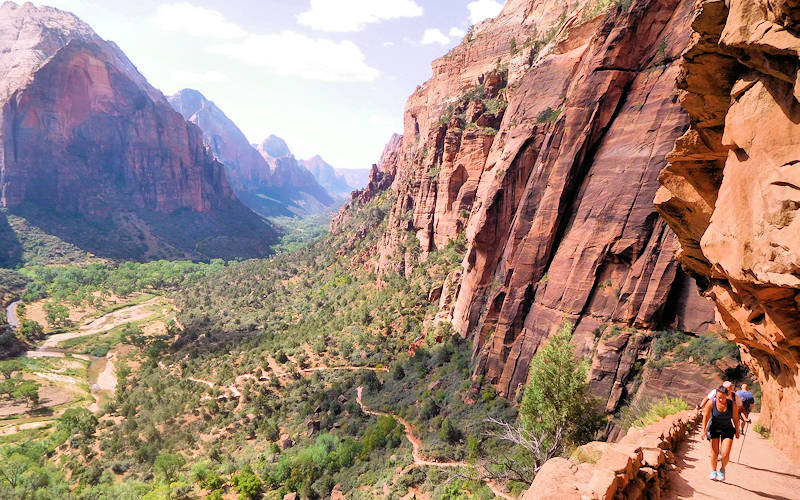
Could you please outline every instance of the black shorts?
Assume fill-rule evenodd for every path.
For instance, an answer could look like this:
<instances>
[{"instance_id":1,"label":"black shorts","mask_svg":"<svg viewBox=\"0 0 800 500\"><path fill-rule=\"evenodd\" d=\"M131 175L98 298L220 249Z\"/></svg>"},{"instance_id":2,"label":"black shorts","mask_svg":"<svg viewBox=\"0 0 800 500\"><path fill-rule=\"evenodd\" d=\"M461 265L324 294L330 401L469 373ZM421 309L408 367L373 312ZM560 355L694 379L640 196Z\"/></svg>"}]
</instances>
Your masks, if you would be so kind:
<instances>
[{"instance_id":1,"label":"black shorts","mask_svg":"<svg viewBox=\"0 0 800 500\"><path fill-rule=\"evenodd\" d=\"M707 437L709 440L714 439L733 439L735 435L735 429L731 427L732 428L722 427L724 428L715 427L711 426L707 432Z\"/></svg>"}]
</instances>

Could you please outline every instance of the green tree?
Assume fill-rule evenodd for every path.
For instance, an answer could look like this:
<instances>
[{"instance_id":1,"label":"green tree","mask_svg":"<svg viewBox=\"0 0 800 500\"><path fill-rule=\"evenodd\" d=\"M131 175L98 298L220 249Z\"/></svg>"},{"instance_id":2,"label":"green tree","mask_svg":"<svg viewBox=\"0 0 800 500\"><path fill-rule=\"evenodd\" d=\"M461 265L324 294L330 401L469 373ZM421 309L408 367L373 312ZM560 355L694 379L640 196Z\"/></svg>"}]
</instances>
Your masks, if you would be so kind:
<instances>
[{"instance_id":1,"label":"green tree","mask_svg":"<svg viewBox=\"0 0 800 500\"><path fill-rule=\"evenodd\" d=\"M443 441L447 442L451 444L455 443L459 441L461 437L461 433L453 424L449 417L445 417L442 421L440 425L439 437Z\"/></svg>"},{"instance_id":2,"label":"green tree","mask_svg":"<svg viewBox=\"0 0 800 500\"><path fill-rule=\"evenodd\" d=\"M61 430L65 430L71 434L78 432L87 438L91 437L95 432L98 422L97 417L87 409L83 408L72 408L67 410L59 417L57 427Z\"/></svg>"},{"instance_id":3,"label":"green tree","mask_svg":"<svg viewBox=\"0 0 800 500\"><path fill-rule=\"evenodd\" d=\"M570 444L580 443L590 440L600 425L597 404L589 394L587 375L589 366L585 360L577 360L571 342L573 325L566 320L555 335L536 354L532 359L520 411L520 419L524 433L552 436L559 443L552 443L560 450Z\"/></svg>"},{"instance_id":4,"label":"green tree","mask_svg":"<svg viewBox=\"0 0 800 500\"><path fill-rule=\"evenodd\" d=\"M573 324L565 320L557 333L535 355L531 361L529 375L520 409L518 425L489 418L501 431L493 435L499 438L516 444L515 453L499 463L505 470L508 479L530 483L540 468L548 459L561 455L570 447L590 440L602 424L602 418L597 403L589 394L587 377L588 363L584 360L577 360L571 343Z\"/></svg>"},{"instance_id":5,"label":"green tree","mask_svg":"<svg viewBox=\"0 0 800 500\"><path fill-rule=\"evenodd\" d=\"M154 465L155 471L161 475L167 485L167 497L171 498L171 484L176 481L181 470L185 466L186 462L185 458L180 454L172 454L167 453L159 455L155 460Z\"/></svg>"},{"instance_id":6,"label":"green tree","mask_svg":"<svg viewBox=\"0 0 800 500\"><path fill-rule=\"evenodd\" d=\"M18 360L7 360L3 361L0 361L0 372L3 376L5 380L11 379L15 372L22 371L25 366Z\"/></svg>"},{"instance_id":7,"label":"green tree","mask_svg":"<svg viewBox=\"0 0 800 500\"><path fill-rule=\"evenodd\" d=\"M56 304L52 302L48 302L43 306L46 313L46 320L51 327L64 326L69 320L69 311L67 307L62 304Z\"/></svg>"},{"instance_id":8,"label":"green tree","mask_svg":"<svg viewBox=\"0 0 800 500\"><path fill-rule=\"evenodd\" d=\"M27 401L27 405L30 407L37 405L39 401L39 386L35 381L26 380L17 385L12 395L16 399L23 399Z\"/></svg>"},{"instance_id":9,"label":"green tree","mask_svg":"<svg viewBox=\"0 0 800 500\"><path fill-rule=\"evenodd\" d=\"M31 320L26 319L22 319L19 331L20 336L26 340L30 342L37 340L43 337L44 333L44 329L38 322Z\"/></svg>"},{"instance_id":10,"label":"green tree","mask_svg":"<svg viewBox=\"0 0 800 500\"><path fill-rule=\"evenodd\" d=\"M254 474L249 464L246 464L243 468L241 472L233 476L231 482L235 490L240 493L241 497L253 499L257 497L262 487L262 482L260 478Z\"/></svg>"}]
</instances>

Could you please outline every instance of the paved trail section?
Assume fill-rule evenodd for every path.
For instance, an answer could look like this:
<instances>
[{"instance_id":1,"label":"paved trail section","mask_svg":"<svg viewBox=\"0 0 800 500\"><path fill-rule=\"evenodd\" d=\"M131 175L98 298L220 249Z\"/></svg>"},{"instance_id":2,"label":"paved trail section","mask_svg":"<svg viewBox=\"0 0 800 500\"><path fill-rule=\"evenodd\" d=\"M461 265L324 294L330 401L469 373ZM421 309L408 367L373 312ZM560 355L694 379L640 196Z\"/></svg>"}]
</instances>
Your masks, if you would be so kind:
<instances>
[{"instance_id":1,"label":"paved trail section","mask_svg":"<svg viewBox=\"0 0 800 500\"><path fill-rule=\"evenodd\" d=\"M6 312L7 320L10 326L15 330L19 328L19 320L17 314L17 307L21 301L15 301L8 305Z\"/></svg>"},{"instance_id":2,"label":"paved trail section","mask_svg":"<svg viewBox=\"0 0 800 500\"><path fill-rule=\"evenodd\" d=\"M726 470L726 482L721 482L709 480L710 468L710 446L708 441L701 440L698 431L679 448L676 454L680 471L670 473L669 480L670 489L661 497L665 500L705 499L744 500L759 499L782 500L800 500L800 467L789 461L785 455L774 447L771 442L752 430L752 423L748 429L746 439L735 440L731 454L731 460ZM744 446L740 460L736 463L743 442Z\"/></svg>"}]
</instances>

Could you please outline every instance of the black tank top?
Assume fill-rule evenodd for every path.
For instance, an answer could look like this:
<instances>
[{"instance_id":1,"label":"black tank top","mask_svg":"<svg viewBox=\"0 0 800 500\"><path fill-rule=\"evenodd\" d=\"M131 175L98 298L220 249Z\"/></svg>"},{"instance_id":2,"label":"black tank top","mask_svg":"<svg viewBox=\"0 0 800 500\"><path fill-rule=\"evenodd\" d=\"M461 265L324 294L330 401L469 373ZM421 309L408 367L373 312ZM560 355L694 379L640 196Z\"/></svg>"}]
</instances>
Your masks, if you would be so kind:
<instances>
[{"instance_id":1,"label":"black tank top","mask_svg":"<svg viewBox=\"0 0 800 500\"><path fill-rule=\"evenodd\" d=\"M733 402L729 401L728 400L726 409L724 412L718 410L716 401L712 401L712 411L711 426L718 429L723 428L734 428L732 419L733 415Z\"/></svg>"}]
</instances>

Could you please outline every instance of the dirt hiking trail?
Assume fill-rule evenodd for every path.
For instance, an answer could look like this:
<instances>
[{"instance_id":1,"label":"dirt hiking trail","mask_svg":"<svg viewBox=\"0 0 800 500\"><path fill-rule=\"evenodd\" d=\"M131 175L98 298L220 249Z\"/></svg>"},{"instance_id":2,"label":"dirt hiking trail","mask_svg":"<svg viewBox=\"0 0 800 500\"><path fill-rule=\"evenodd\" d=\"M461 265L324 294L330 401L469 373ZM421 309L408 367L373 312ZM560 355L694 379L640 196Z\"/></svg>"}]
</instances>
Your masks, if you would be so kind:
<instances>
[{"instance_id":1,"label":"dirt hiking trail","mask_svg":"<svg viewBox=\"0 0 800 500\"><path fill-rule=\"evenodd\" d=\"M800 500L800 467L789 461L787 457L773 446L771 442L755 432L750 423L745 440L734 440L730 462L726 470L726 482L710 481L710 446L708 441L701 440L699 432L695 432L690 439L683 443L676 452L679 471L672 471L669 476L669 490L662 496L662 500L705 499L743 500L759 499L782 500ZM743 442L745 444L740 459L736 462ZM757 420L757 415L751 415L754 424Z\"/></svg>"},{"instance_id":2,"label":"dirt hiking trail","mask_svg":"<svg viewBox=\"0 0 800 500\"><path fill-rule=\"evenodd\" d=\"M475 468L475 465L464 462L439 462L427 460L422 456L420 450L421 444L421 440L413 434L413 428L409 422L402 418L393 414L372 410L365 406L362 399L363 387L357 387L357 402L364 413L377 416L388 415L394 418L404 426L405 434L406 437L412 445L412 452L413 462L400 472L395 479L395 482L401 476L413 468L419 466L430 466L444 468L456 468L460 467L471 468ZM509 500L514 499L504 491L493 481L486 477L482 477L481 481L485 483L496 496Z\"/></svg>"}]
</instances>

